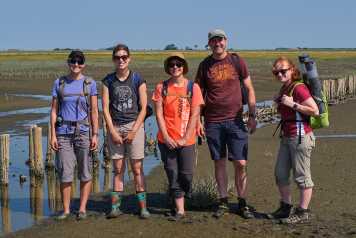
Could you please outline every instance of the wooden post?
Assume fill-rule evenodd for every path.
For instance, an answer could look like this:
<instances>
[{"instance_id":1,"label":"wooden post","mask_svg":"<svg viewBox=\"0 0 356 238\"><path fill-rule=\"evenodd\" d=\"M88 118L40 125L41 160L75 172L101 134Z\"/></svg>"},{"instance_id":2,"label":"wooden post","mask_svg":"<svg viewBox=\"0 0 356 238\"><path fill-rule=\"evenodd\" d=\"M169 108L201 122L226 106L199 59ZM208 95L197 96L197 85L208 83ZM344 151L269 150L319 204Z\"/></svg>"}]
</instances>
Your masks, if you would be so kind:
<instances>
[{"instance_id":1,"label":"wooden post","mask_svg":"<svg viewBox=\"0 0 356 238\"><path fill-rule=\"evenodd\" d=\"M43 215L43 203L42 205L43 197L43 181L40 177L36 177L35 195L35 204L34 215L35 221L37 221L41 219Z\"/></svg>"},{"instance_id":2,"label":"wooden post","mask_svg":"<svg viewBox=\"0 0 356 238\"><path fill-rule=\"evenodd\" d=\"M36 177L41 177L42 179L44 175L43 166L43 159L42 140L42 128L40 127L35 127L34 130L34 170Z\"/></svg>"},{"instance_id":3,"label":"wooden post","mask_svg":"<svg viewBox=\"0 0 356 238\"><path fill-rule=\"evenodd\" d=\"M99 167L95 167L97 168L93 168L93 172L92 185L92 191L93 193L97 193L100 192L100 188L99 175Z\"/></svg>"},{"instance_id":4,"label":"wooden post","mask_svg":"<svg viewBox=\"0 0 356 238\"><path fill-rule=\"evenodd\" d=\"M63 209L63 205L62 201L60 185L61 184L60 181L59 176L54 177L56 178L56 193L55 197L56 203L55 211L59 211Z\"/></svg>"},{"instance_id":5,"label":"wooden post","mask_svg":"<svg viewBox=\"0 0 356 238\"><path fill-rule=\"evenodd\" d=\"M2 185L0 185L1 189L1 205L2 223L2 232L5 234L11 232L11 218L10 211L11 211L9 203L9 199L8 186Z\"/></svg>"},{"instance_id":6,"label":"wooden post","mask_svg":"<svg viewBox=\"0 0 356 238\"><path fill-rule=\"evenodd\" d=\"M112 167L112 163L110 157L108 147L108 136L107 131L106 122L103 116L102 118L103 136L104 143L103 146L103 157L104 167L109 169L110 168Z\"/></svg>"},{"instance_id":7,"label":"wooden post","mask_svg":"<svg viewBox=\"0 0 356 238\"><path fill-rule=\"evenodd\" d=\"M8 175L10 151L10 135L8 134L2 134L4 135L0 135L0 177L0 184L3 185L8 185L9 181L8 179Z\"/></svg>"},{"instance_id":8,"label":"wooden post","mask_svg":"<svg viewBox=\"0 0 356 238\"><path fill-rule=\"evenodd\" d=\"M111 189L111 184L112 172L111 168L104 168L105 173L104 176L104 191L110 191Z\"/></svg>"},{"instance_id":9,"label":"wooden post","mask_svg":"<svg viewBox=\"0 0 356 238\"><path fill-rule=\"evenodd\" d=\"M51 126L49 121L48 125L47 140L47 144L46 161L46 166L44 166L48 169L53 169L55 164L54 162L54 158L55 154L52 148L51 147Z\"/></svg>"},{"instance_id":10,"label":"wooden post","mask_svg":"<svg viewBox=\"0 0 356 238\"><path fill-rule=\"evenodd\" d=\"M34 169L34 128L38 126L36 125L32 125L29 130L29 159L29 163L28 163L31 169Z\"/></svg>"}]
</instances>

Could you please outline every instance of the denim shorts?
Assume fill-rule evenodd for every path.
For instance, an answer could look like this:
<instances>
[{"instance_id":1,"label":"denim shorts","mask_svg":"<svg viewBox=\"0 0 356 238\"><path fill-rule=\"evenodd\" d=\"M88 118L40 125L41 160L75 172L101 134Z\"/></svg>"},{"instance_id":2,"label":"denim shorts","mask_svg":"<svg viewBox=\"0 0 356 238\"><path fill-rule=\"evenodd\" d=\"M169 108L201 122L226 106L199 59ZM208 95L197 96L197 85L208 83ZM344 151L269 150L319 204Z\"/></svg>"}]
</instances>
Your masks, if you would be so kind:
<instances>
[{"instance_id":1,"label":"denim shorts","mask_svg":"<svg viewBox=\"0 0 356 238\"><path fill-rule=\"evenodd\" d=\"M212 160L226 159L227 155L229 160L247 160L248 152L248 131L243 121L236 119L237 120L232 120L220 122L205 122L205 129L207 142L210 152Z\"/></svg>"}]
</instances>

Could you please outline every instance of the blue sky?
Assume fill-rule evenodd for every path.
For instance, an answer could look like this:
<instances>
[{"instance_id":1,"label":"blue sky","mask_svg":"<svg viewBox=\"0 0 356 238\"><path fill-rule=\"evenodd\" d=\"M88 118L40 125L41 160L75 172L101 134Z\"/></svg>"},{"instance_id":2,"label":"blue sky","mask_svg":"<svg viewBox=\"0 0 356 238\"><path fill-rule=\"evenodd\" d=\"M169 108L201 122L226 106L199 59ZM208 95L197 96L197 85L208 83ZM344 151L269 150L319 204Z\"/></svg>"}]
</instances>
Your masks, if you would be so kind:
<instances>
[{"instance_id":1,"label":"blue sky","mask_svg":"<svg viewBox=\"0 0 356 238\"><path fill-rule=\"evenodd\" d=\"M221 28L225 30L229 39L229 47L244 49L272 49L278 47L344 47L356 48L356 0L300 0L296 1L282 0L243 0L205 0L134 0L126 1L118 0L86 1L64 0L1 0L0 29L0 50L11 49L40 49L67 48L96 49L109 47L119 42L127 43L131 49L161 49L171 42L182 48L197 45L202 49L207 42L207 32L214 28Z\"/></svg>"}]
</instances>

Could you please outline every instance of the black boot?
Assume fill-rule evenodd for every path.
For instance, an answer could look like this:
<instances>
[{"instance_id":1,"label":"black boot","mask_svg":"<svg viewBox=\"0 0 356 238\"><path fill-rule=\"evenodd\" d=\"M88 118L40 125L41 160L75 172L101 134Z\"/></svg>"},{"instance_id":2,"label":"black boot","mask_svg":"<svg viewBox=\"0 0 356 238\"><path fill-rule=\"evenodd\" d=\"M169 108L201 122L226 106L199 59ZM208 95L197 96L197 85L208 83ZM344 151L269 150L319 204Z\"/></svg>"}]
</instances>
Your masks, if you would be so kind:
<instances>
[{"instance_id":1,"label":"black boot","mask_svg":"<svg viewBox=\"0 0 356 238\"><path fill-rule=\"evenodd\" d=\"M272 213L267 214L267 217L270 219L277 219L288 218L290 216L292 208L293 205L286 203L282 201L280 203L280 207L275 211Z\"/></svg>"}]
</instances>

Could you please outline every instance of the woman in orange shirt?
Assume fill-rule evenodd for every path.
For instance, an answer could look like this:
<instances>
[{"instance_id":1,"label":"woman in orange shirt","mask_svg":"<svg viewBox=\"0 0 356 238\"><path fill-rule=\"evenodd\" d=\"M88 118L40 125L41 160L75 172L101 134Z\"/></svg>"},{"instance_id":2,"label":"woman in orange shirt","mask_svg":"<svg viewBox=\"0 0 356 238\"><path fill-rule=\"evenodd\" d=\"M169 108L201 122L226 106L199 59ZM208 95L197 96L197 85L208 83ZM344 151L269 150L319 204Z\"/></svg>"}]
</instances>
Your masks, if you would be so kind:
<instances>
[{"instance_id":1,"label":"woman in orange shirt","mask_svg":"<svg viewBox=\"0 0 356 238\"><path fill-rule=\"evenodd\" d=\"M158 84L153 95L152 100L155 102L156 116L159 128L158 139L161 156L168 179L170 196L174 201L176 209L172 209L172 215L169 219L175 221L184 217L185 213L184 206L184 197L189 196L191 192L195 152L196 126L200 113L200 108L204 103L202 95L199 86L186 78L184 75L188 72L188 65L182 53L177 53L168 57L164 62L165 72L170 75L169 79Z\"/></svg>"}]
</instances>

